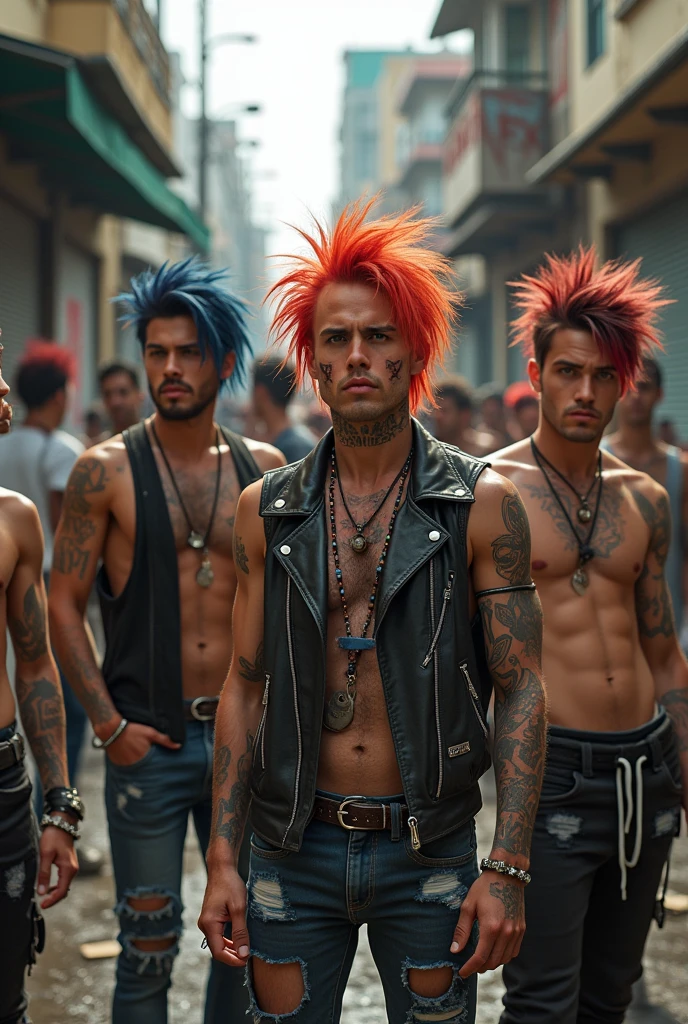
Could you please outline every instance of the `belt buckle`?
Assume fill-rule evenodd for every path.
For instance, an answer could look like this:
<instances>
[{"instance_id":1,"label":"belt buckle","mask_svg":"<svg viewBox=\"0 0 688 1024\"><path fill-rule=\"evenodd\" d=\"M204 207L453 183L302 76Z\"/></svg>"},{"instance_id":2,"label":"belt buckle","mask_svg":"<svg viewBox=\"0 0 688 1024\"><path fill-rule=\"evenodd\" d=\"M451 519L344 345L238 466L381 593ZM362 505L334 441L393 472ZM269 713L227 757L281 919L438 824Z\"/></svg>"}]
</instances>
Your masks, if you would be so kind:
<instances>
[{"instance_id":1,"label":"belt buckle","mask_svg":"<svg viewBox=\"0 0 688 1024\"><path fill-rule=\"evenodd\" d=\"M23 760L25 753L23 738L19 733L15 732L13 736L8 741L12 749L15 759L15 764L19 763Z\"/></svg>"},{"instance_id":2,"label":"belt buckle","mask_svg":"<svg viewBox=\"0 0 688 1024\"><path fill-rule=\"evenodd\" d=\"M202 697L198 697L193 700L190 707L190 711L193 718L201 722L213 720L214 716L213 714L203 714L198 711L199 706L212 698Z\"/></svg>"},{"instance_id":3,"label":"belt buckle","mask_svg":"<svg viewBox=\"0 0 688 1024\"><path fill-rule=\"evenodd\" d=\"M337 818L340 825L342 828L353 831L359 830L357 826L348 825L343 820L343 815L350 813L344 809L346 805L360 800L365 801L366 797L359 795L354 796L351 796L344 799L337 810Z\"/></svg>"}]
</instances>

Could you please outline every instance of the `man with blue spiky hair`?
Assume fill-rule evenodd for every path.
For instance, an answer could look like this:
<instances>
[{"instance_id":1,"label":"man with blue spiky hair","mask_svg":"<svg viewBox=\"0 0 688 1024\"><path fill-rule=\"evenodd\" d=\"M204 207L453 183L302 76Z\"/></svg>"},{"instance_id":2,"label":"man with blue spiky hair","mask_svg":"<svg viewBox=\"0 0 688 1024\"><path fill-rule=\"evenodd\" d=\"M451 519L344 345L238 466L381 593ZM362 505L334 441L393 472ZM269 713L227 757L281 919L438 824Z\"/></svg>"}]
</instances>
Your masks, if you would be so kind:
<instances>
[{"instance_id":1,"label":"man with blue spiky hair","mask_svg":"<svg viewBox=\"0 0 688 1024\"><path fill-rule=\"evenodd\" d=\"M239 572L248 572L242 539L232 532L239 492L268 469L284 464L284 457L270 446L243 439L213 422L219 388L243 382L250 351L243 303L221 285L223 275L192 259L134 277L130 292L118 297L138 335L155 412L149 419L88 450L77 461L66 491L61 522L56 536L50 608L56 650L68 678L94 725L93 745L105 752L106 802L117 894L121 947L113 1005L114 1024L162 1024L167 1021L167 993L182 926L181 876L189 812L204 854L210 834L213 733L218 696L232 656L231 613ZM240 975L215 963L211 972L205 1008L205 1024L241 1020L248 1004ZM106 655L99 669L84 629L84 610L94 581L99 591L106 637ZM246 678L262 686L261 652L242 668ZM228 765L217 764L216 773L228 772Z\"/></svg>"}]
</instances>

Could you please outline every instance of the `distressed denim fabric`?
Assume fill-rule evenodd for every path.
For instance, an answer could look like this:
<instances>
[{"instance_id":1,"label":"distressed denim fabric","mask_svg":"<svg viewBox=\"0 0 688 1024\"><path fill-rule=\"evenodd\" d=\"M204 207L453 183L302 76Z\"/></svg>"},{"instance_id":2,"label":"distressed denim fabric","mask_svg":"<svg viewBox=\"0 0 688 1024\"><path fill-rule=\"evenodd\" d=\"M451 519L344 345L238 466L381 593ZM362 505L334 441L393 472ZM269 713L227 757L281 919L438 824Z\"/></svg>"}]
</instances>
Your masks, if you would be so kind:
<instances>
[{"instance_id":1,"label":"distressed denim fabric","mask_svg":"<svg viewBox=\"0 0 688 1024\"><path fill-rule=\"evenodd\" d=\"M117 912L120 923L119 939L123 951L118 959L113 1006L113 1024L167 1024L167 995L182 928L181 882L184 845L191 812L201 851L205 855L210 835L213 722L187 722L186 743L178 752L154 744L142 760L124 768L106 761L106 804L117 895ZM249 1002L240 972L212 960L205 1005L204 1024L222 1024L243 1020ZM136 911L128 904L128 897L162 896L168 901L160 911ZM146 952L134 946L134 939L174 939L169 948L158 952ZM247 864L239 864L246 878ZM198 932L199 947L203 936Z\"/></svg>"},{"instance_id":2,"label":"distressed denim fabric","mask_svg":"<svg viewBox=\"0 0 688 1024\"><path fill-rule=\"evenodd\" d=\"M313 821L308 825L300 852L281 850L254 834L251 843L247 922L253 956L272 962L299 962L304 980L304 998L294 1012L277 1016L261 1011L253 989L251 963L246 970L254 1024L293 1020L294 1024L332 1024L340 1020L342 999L357 945L360 925L367 924L371 950L382 980L390 1023L441 1022L445 1024L473 1024L476 1010L476 977L463 981L457 973L475 949L472 936L467 950L455 956L449 950L463 899L478 874L474 822L415 851L406 827L393 840L391 831L349 831L327 822ZM451 966L453 976L448 990L437 998L424 998L411 993L408 977L409 969ZM392 804L404 798L386 798L374 800Z\"/></svg>"},{"instance_id":3,"label":"distressed denim fabric","mask_svg":"<svg viewBox=\"0 0 688 1024\"><path fill-rule=\"evenodd\" d=\"M672 841L678 830L681 794L680 766L675 737L664 711L651 723L626 733L586 733L554 727L550 729L548 759L531 851L532 882L525 891L526 932L519 956L504 968L503 975L507 990L500 1024L621 1024L631 1000L633 983L640 977L642 955L650 923L658 909L657 896ZM622 791L622 842L620 847L618 799ZM642 811L637 797L642 784Z\"/></svg>"},{"instance_id":4,"label":"distressed denim fabric","mask_svg":"<svg viewBox=\"0 0 688 1024\"><path fill-rule=\"evenodd\" d=\"M23 761L0 772L0 1024L19 1024L29 1018L25 1016L27 1001L24 989L24 979L27 966L35 960L35 916L34 889L37 872L38 846L37 828L31 805L32 786ZM15 732L14 725L0 730L0 741L7 741Z\"/></svg>"}]
</instances>

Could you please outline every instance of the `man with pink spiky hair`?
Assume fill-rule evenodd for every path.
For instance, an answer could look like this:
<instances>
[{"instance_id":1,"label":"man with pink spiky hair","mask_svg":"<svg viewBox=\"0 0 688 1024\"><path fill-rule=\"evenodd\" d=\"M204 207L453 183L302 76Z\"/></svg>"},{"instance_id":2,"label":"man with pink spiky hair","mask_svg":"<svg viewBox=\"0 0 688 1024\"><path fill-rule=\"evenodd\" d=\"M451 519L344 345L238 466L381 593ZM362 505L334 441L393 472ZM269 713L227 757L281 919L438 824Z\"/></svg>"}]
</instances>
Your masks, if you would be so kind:
<instances>
[{"instance_id":1,"label":"man with pink spiky hair","mask_svg":"<svg viewBox=\"0 0 688 1024\"><path fill-rule=\"evenodd\" d=\"M539 424L533 436L497 453L492 466L517 486L527 510L533 538L531 567L544 610L543 666L549 695L549 754L533 838L531 862L533 881L525 896L528 927L519 958L505 967L504 1024L621 1024L631 1000L632 985L640 977L643 948L653 915L661 925L662 903L656 899L688 786L688 666L677 641L665 570L671 527L667 492L650 477L598 448L618 401L642 371L643 357L659 344L655 323L664 303L658 283L639 278L639 263L610 262L597 269L594 249L581 249L568 257L548 257L538 273L516 283L516 301L521 310L515 336L530 357L528 376L540 403ZM494 606L480 605L485 632L515 617L511 601L494 600Z\"/></svg>"}]
</instances>

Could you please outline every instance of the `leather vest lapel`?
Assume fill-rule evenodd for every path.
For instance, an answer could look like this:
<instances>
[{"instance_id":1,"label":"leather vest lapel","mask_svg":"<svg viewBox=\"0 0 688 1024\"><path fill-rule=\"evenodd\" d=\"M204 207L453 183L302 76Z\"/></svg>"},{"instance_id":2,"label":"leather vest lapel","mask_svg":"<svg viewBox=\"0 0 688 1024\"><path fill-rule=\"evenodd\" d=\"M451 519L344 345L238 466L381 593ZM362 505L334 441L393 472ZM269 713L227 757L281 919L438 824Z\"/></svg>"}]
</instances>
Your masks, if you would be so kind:
<instances>
[{"instance_id":1,"label":"leather vest lapel","mask_svg":"<svg viewBox=\"0 0 688 1024\"><path fill-rule=\"evenodd\" d=\"M327 557L329 553L329 545L325 525L324 496L320 503L304 522L299 523L293 531L273 542L272 549L276 557L296 585L315 620L323 642L325 643L327 627L328 589L328 574Z\"/></svg>"}]
</instances>

